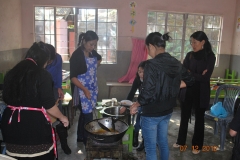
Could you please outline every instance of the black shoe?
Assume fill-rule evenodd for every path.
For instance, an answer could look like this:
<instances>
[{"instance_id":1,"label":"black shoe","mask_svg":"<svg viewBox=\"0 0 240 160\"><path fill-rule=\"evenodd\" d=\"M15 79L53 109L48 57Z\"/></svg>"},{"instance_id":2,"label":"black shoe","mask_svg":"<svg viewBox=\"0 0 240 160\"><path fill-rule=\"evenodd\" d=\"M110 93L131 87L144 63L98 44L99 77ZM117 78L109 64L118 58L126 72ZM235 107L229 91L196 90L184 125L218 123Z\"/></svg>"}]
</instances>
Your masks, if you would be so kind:
<instances>
[{"instance_id":1,"label":"black shoe","mask_svg":"<svg viewBox=\"0 0 240 160\"><path fill-rule=\"evenodd\" d=\"M143 140L139 147L135 150L140 151L144 150L145 146L144 145L144 140Z\"/></svg>"},{"instance_id":2,"label":"black shoe","mask_svg":"<svg viewBox=\"0 0 240 160\"><path fill-rule=\"evenodd\" d=\"M137 147L139 145L138 140L138 135L139 133L134 131L133 136L133 147Z\"/></svg>"},{"instance_id":3,"label":"black shoe","mask_svg":"<svg viewBox=\"0 0 240 160\"><path fill-rule=\"evenodd\" d=\"M68 135L66 126L65 128L61 122L60 124L56 125L56 129L59 139L60 139L61 147L65 154L69 155L70 153L71 155L71 150L68 145L67 142L67 137Z\"/></svg>"},{"instance_id":4,"label":"black shoe","mask_svg":"<svg viewBox=\"0 0 240 160\"><path fill-rule=\"evenodd\" d=\"M62 144L61 142L61 147L65 154L69 155L70 153L71 155L71 150L67 144Z\"/></svg>"}]
</instances>

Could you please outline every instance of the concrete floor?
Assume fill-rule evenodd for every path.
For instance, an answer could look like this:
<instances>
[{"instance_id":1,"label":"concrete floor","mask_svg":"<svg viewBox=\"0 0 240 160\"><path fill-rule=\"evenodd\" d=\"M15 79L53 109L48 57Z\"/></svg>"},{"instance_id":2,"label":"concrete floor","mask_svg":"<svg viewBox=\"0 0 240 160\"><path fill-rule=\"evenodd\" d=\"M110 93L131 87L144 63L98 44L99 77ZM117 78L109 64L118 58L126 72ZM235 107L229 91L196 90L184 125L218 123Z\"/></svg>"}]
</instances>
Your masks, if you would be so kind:
<instances>
[{"instance_id":1,"label":"concrete floor","mask_svg":"<svg viewBox=\"0 0 240 160\"><path fill-rule=\"evenodd\" d=\"M189 126L186 145L187 145L187 147L185 151L181 151L178 149L172 147L172 145L176 142L180 121L180 107L175 107L174 111L169 124L168 137L168 142L170 151L169 160L204 160L229 160L231 156L231 151L233 146L232 139L227 132L227 137L225 143L225 150L223 151L217 151L215 152L211 151L201 152L197 155L192 154L191 149L191 143L194 125L195 121L194 122L194 117L192 117L192 122ZM76 133L78 117L79 117L79 113L77 110L77 114L74 119L74 123L69 130L68 143L72 151L72 155L65 155L60 146L60 144L58 141L58 148L59 160L84 160L86 155L85 153L85 149L83 144L79 142L77 144L77 137ZM213 133L213 122L206 120L205 123L205 134L204 145L207 146L216 146L220 144L219 136L214 136ZM140 160L144 160L145 158L145 153L144 151L140 152L136 151L136 148L133 148L133 152L131 154L135 155ZM124 146L124 153L127 154L127 146ZM139 136L139 141L141 141L141 136Z\"/></svg>"}]
</instances>

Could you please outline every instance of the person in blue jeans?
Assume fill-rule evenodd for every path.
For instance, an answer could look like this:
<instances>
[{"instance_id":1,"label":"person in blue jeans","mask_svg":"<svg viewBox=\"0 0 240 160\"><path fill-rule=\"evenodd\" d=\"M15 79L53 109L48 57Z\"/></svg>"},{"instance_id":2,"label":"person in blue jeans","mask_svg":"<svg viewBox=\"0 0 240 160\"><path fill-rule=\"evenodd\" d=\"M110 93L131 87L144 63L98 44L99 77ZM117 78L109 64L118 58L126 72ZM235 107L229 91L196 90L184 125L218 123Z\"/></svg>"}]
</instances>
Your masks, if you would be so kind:
<instances>
[{"instance_id":1,"label":"person in blue jeans","mask_svg":"<svg viewBox=\"0 0 240 160\"><path fill-rule=\"evenodd\" d=\"M170 55L169 53L165 52L166 42L170 40L171 37L167 33L162 35L158 32L154 32L149 34L146 38L145 42L148 53L152 58L146 62L144 69L144 73L143 82L140 93L137 100L130 108L130 112L133 116L138 110L141 105L142 110L140 120L144 141L146 156L146 160L157 160L156 146L158 146L160 153L160 160L168 160L169 156L168 137L168 125L173 111L173 107L176 107L176 102L180 87L184 87L187 85L191 85L194 83L194 79L192 75L184 68L180 61Z\"/></svg>"},{"instance_id":2,"label":"person in blue jeans","mask_svg":"<svg viewBox=\"0 0 240 160\"><path fill-rule=\"evenodd\" d=\"M131 100L132 101L137 90L138 89L140 93L142 84L143 83L144 69L146 62L147 61L142 61L138 66L138 70L136 74L136 76L134 80L130 91L127 97L127 100ZM138 141L138 137L140 129L141 129L140 122L141 107L139 107L136 119L136 122L134 126L133 141L133 147L137 147L137 151L142 151L144 148L144 140L143 138L142 142L138 148L138 145L139 145ZM123 107L120 112L123 113L126 109L127 108Z\"/></svg>"}]
</instances>

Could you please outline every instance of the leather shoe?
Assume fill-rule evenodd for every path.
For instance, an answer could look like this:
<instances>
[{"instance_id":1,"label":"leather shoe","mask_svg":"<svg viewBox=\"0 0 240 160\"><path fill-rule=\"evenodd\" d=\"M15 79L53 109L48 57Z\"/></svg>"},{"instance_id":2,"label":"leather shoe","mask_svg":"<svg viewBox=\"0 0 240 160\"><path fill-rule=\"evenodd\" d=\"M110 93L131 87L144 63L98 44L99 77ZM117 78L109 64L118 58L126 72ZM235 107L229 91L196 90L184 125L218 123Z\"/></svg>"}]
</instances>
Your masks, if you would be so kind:
<instances>
[{"instance_id":1,"label":"leather shoe","mask_svg":"<svg viewBox=\"0 0 240 160\"><path fill-rule=\"evenodd\" d=\"M145 148L144 144L144 140L143 140L139 147L135 150L140 151L141 151Z\"/></svg>"},{"instance_id":2,"label":"leather shoe","mask_svg":"<svg viewBox=\"0 0 240 160\"><path fill-rule=\"evenodd\" d=\"M138 135L139 133L134 131L133 136L133 147L137 147L139 145L138 140Z\"/></svg>"}]
</instances>

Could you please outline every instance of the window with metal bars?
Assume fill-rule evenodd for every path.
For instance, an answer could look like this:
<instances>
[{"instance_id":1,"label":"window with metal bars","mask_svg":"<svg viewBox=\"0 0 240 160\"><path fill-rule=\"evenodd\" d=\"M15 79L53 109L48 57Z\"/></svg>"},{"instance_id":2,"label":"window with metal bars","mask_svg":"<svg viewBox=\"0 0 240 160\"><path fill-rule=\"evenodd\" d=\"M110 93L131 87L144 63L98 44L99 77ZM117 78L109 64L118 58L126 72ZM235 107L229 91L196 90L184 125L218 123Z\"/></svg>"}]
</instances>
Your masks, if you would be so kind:
<instances>
[{"instance_id":1,"label":"window with metal bars","mask_svg":"<svg viewBox=\"0 0 240 160\"><path fill-rule=\"evenodd\" d=\"M56 50L62 57L64 62L68 61L71 55L76 48L78 41L78 37L81 32L85 32L88 30L93 30L98 34L99 38L98 44L96 49L98 53L102 55L102 64L113 64L117 62L117 57L116 53L117 47L117 9L86 9L70 7L35 7L35 41L42 41L51 44L55 46Z\"/></svg>"},{"instance_id":2,"label":"window with metal bars","mask_svg":"<svg viewBox=\"0 0 240 160\"><path fill-rule=\"evenodd\" d=\"M185 57L186 53L192 50L190 43L190 35L196 31L204 31L207 35L212 46L213 51L215 54L217 59L216 64L218 63L218 59L220 51L220 47L222 27L222 17L214 15L204 15L185 13L172 13L166 12L150 11L148 13L147 30L147 34L154 32L166 33L169 32L169 34L172 38L171 42L167 44L166 51L176 58L182 62Z\"/></svg>"}]
</instances>

